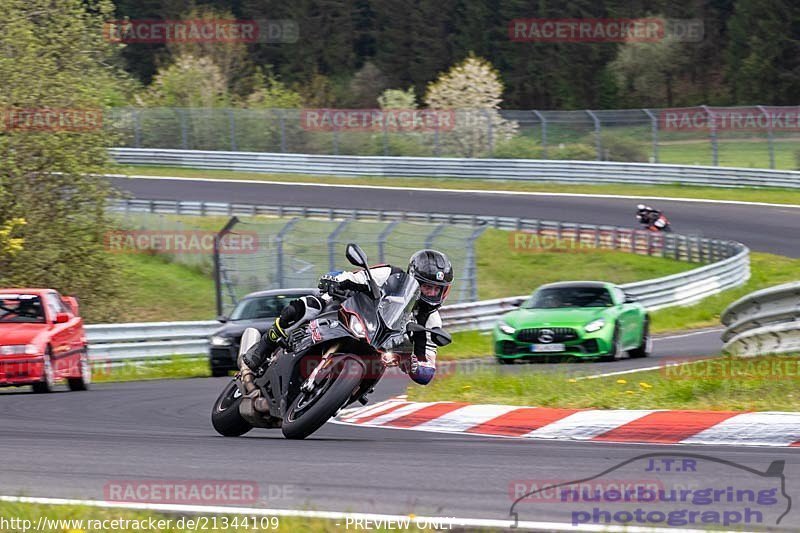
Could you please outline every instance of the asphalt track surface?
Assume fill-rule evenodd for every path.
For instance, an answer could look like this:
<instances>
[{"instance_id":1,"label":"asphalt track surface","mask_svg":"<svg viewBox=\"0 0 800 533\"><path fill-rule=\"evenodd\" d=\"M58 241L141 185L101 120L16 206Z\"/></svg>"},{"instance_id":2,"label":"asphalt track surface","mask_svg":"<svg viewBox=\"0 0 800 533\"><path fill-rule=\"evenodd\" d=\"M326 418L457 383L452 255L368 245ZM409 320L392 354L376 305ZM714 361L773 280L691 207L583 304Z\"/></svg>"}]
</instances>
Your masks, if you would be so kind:
<instances>
[{"instance_id":1,"label":"asphalt track surface","mask_svg":"<svg viewBox=\"0 0 800 533\"><path fill-rule=\"evenodd\" d=\"M510 216L592 224L605 224L635 228L635 207L637 200L628 199L527 195L495 195L487 193L341 187L315 187L306 185L179 179L116 178L111 180L114 185L138 198L227 202L272 205L347 208ZM788 207L771 207L755 205L719 204L659 200L653 203L668 215L676 232L739 241L755 250L796 257L800 256L800 209ZM620 186L620 194L624 194L624 187Z\"/></svg>"},{"instance_id":2,"label":"asphalt track surface","mask_svg":"<svg viewBox=\"0 0 800 533\"><path fill-rule=\"evenodd\" d=\"M780 524L783 529L796 531L800 522L800 457L796 449L634 445L501 439L328 424L305 441L286 441L277 430L254 430L244 437L232 439L217 436L210 425L210 407L227 378L95 385L90 392L35 395L18 388L0 392L0 454L5 458L0 483L0 494L103 499L105 486L116 481L219 480L254 482L260 486L260 506L283 509L305 509L506 519L513 501L510 486L517 480L578 479L591 476L644 453L698 453L764 471L775 460L784 460L787 489L796 504ZM382 191L322 190L304 187L126 180L117 182L138 197L279 204L426 210L522 216L593 223L624 224L630 221L631 200L525 197L482 198L460 193L423 194ZM707 236L737 239L757 249L800 256L800 244L790 231L800 212L760 207L672 204L664 206L680 231L702 227ZM652 358L593 365L517 365L501 371L549 371L550 367L584 373L625 371L643 365L657 366L674 357L701 357L719 350L718 330L684 336L658 339ZM519 508L521 520L570 522L569 506L551 504ZM703 473L703 482L722 489L742 483L741 470L720 467ZM406 378L386 377L373 397L379 401L405 391Z\"/></svg>"}]
</instances>

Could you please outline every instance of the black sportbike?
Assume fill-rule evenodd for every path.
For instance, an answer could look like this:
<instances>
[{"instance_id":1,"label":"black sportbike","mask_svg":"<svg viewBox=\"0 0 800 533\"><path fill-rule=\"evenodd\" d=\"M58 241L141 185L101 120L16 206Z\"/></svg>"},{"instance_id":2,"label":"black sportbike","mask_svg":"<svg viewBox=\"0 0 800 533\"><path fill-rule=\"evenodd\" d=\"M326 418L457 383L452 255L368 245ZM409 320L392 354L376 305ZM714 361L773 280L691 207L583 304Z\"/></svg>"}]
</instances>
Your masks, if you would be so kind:
<instances>
[{"instance_id":1,"label":"black sportbike","mask_svg":"<svg viewBox=\"0 0 800 533\"><path fill-rule=\"evenodd\" d=\"M380 288L371 276L365 252L355 244L347 244L346 256L350 263L365 270L369 281L369 291L344 291L331 287L328 293L333 297L316 319L289 329L288 340L272 355L266 370L261 376L239 373L223 390L212 408L212 422L216 431L225 436L240 436L255 427L280 428L287 439L302 439L312 434L341 409L357 401L363 405L388 366L395 366L404 359L412 365L415 357L409 354L401 356L393 352L407 352L410 337L414 332L428 331L434 343L441 346L451 343L451 337L441 328L429 330L414 321L412 311L419 296L419 284L415 278L405 273L394 273ZM249 327L243 335L239 355L239 367L242 368L242 356L259 338L259 331Z\"/></svg>"}]
</instances>

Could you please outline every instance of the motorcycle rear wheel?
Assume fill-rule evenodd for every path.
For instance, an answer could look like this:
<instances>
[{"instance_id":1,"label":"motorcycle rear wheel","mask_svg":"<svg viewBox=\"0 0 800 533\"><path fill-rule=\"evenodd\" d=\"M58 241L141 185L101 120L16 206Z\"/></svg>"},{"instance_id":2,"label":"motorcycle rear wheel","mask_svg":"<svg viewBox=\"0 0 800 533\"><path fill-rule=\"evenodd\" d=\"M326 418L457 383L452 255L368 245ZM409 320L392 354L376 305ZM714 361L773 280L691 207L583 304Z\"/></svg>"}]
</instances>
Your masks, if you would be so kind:
<instances>
[{"instance_id":1,"label":"motorcycle rear wheel","mask_svg":"<svg viewBox=\"0 0 800 533\"><path fill-rule=\"evenodd\" d=\"M215 430L220 434L227 437L242 436L254 427L242 417L239 411L239 407L243 397L235 380L232 380L225 388L215 402L211 412L212 424Z\"/></svg>"},{"instance_id":2,"label":"motorcycle rear wheel","mask_svg":"<svg viewBox=\"0 0 800 533\"><path fill-rule=\"evenodd\" d=\"M358 360L348 357L337 364L338 368L329 375L327 379L310 393L301 392L294 400L287 411L282 424L282 431L284 436L289 439L303 439L315 432L337 412L348 400L361 382L364 372L364 367Z\"/></svg>"}]
</instances>

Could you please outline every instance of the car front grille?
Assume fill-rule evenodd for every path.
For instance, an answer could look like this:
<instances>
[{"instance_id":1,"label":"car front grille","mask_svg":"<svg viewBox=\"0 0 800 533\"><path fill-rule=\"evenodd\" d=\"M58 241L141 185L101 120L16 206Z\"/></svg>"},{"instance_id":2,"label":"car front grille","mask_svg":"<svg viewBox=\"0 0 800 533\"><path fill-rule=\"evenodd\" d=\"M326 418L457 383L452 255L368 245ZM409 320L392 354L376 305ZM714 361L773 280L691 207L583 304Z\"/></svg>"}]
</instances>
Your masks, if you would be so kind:
<instances>
[{"instance_id":1,"label":"car front grille","mask_svg":"<svg viewBox=\"0 0 800 533\"><path fill-rule=\"evenodd\" d=\"M557 327L551 328L533 328L521 329L516 334L516 340L523 342L541 343L543 342L540 338L543 332L551 332L552 339L548 343L558 343L572 341L578 339L578 335L575 329L571 328Z\"/></svg>"}]
</instances>

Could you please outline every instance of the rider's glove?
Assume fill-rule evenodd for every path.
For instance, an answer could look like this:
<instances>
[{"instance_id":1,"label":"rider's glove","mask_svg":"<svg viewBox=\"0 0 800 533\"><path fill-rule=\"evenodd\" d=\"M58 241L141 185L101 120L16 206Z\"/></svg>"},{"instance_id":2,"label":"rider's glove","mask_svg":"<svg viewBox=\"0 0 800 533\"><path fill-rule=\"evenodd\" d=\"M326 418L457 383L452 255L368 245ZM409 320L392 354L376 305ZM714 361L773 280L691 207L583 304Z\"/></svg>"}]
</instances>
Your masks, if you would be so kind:
<instances>
[{"instance_id":1,"label":"rider's glove","mask_svg":"<svg viewBox=\"0 0 800 533\"><path fill-rule=\"evenodd\" d=\"M361 291L366 291L370 288L365 284L358 283L349 279L343 280L338 282L339 288L344 290Z\"/></svg>"},{"instance_id":2,"label":"rider's glove","mask_svg":"<svg viewBox=\"0 0 800 533\"><path fill-rule=\"evenodd\" d=\"M340 282L333 276L329 274L321 276L318 285L319 290L324 293L333 294L339 286Z\"/></svg>"}]
</instances>

